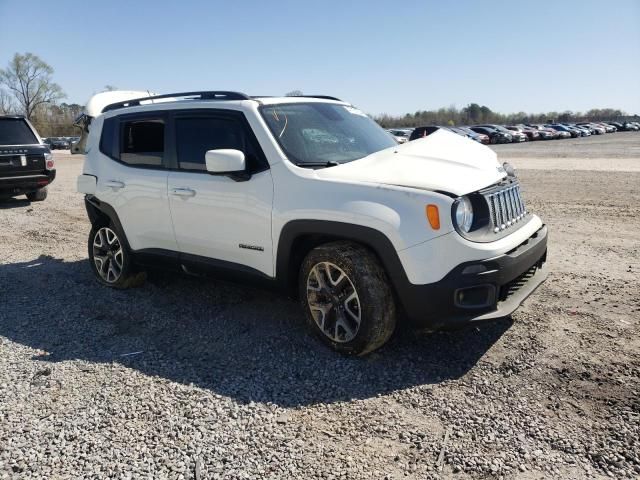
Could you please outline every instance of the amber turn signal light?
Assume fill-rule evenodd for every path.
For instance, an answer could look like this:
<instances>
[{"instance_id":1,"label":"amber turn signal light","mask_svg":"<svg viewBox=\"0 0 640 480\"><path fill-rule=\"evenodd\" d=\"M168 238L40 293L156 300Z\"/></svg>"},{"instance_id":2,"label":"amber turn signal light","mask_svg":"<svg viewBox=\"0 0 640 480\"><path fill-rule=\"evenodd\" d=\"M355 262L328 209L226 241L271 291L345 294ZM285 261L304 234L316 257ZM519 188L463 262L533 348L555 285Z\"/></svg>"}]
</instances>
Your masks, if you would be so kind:
<instances>
[{"instance_id":1,"label":"amber turn signal light","mask_svg":"<svg viewBox=\"0 0 640 480\"><path fill-rule=\"evenodd\" d=\"M439 211L437 205L430 204L426 206L426 215L430 225L434 230L440 230L440 222Z\"/></svg>"}]
</instances>

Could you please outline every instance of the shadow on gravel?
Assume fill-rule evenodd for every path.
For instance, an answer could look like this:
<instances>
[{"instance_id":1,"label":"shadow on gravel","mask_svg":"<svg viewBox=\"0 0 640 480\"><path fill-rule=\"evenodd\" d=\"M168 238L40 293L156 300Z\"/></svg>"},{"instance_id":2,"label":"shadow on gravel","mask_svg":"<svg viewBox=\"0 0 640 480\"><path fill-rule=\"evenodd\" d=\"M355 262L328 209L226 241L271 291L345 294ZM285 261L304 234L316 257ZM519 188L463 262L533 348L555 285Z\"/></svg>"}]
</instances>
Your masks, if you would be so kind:
<instances>
[{"instance_id":1,"label":"shadow on gravel","mask_svg":"<svg viewBox=\"0 0 640 480\"><path fill-rule=\"evenodd\" d=\"M271 293L204 279L154 273L142 288L120 291L100 286L94 279L87 260L72 262L42 256L30 262L0 265L0 336L43 352L32 359L49 362L76 360L97 363L116 362L146 374L206 389L242 402L271 402L285 407L368 398L395 390L459 378L470 370L511 325L510 319L454 332L427 334L402 327L386 347L365 358L344 358L326 348L308 332L297 303Z\"/></svg>"},{"instance_id":2,"label":"shadow on gravel","mask_svg":"<svg viewBox=\"0 0 640 480\"><path fill-rule=\"evenodd\" d=\"M24 207L27 207L31 205L30 201L24 198L0 198L0 210Z\"/></svg>"}]
</instances>

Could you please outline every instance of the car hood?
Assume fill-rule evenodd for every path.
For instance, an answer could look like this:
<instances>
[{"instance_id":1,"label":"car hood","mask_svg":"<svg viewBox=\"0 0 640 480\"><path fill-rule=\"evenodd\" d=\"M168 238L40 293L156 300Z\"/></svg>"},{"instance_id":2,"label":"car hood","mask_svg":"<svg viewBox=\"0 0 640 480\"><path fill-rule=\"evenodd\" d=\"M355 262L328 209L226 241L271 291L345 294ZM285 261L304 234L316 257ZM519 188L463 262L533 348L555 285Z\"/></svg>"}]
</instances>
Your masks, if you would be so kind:
<instances>
[{"instance_id":1,"label":"car hood","mask_svg":"<svg viewBox=\"0 0 640 480\"><path fill-rule=\"evenodd\" d=\"M354 181L441 191L457 195L464 195L496 183L506 176L504 169L497 159L496 153L489 148L462 136L440 129L428 136L377 152L361 159L337 166L315 171L319 178L335 180Z\"/></svg>"}]
</instances>

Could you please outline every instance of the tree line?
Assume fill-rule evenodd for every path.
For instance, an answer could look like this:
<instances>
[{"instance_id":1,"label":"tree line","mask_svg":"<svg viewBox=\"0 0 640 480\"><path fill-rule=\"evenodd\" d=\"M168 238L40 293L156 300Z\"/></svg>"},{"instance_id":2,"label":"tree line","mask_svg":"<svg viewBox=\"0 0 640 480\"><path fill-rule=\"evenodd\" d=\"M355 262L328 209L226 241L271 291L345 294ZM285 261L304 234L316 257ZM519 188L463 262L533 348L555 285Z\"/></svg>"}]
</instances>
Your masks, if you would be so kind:
<instances>
[{"instance_id":1,"label":"tree line","mask_svg":"<svg viewBox=\"0 0 640 480\"><path fill-rule=\"evenodd\" d=\"M39 57L31 53L20 54L16 53L5 69L0 69L0 114L20 114L29 119L43 136L69 136L77 134L72 122L83 110L83 106L61 102L67 97L63 90L53 79L54 69ZM425 125L468 125L488 123L503 124L565 122L615 120L621 120L630 118L619 109L592 109L584 113L567 111L532 114L523 112L504 114L492 111L489 107L472 103L460 109L453 106L436 110L425 110L398 116L383 114L371 117L385 128L402 127L413 127ZM291 96L303 95L302 91L295 90L285 94ZM114 90L115 87L107 85L103 90Z\"/></svg>"}]
</instances>

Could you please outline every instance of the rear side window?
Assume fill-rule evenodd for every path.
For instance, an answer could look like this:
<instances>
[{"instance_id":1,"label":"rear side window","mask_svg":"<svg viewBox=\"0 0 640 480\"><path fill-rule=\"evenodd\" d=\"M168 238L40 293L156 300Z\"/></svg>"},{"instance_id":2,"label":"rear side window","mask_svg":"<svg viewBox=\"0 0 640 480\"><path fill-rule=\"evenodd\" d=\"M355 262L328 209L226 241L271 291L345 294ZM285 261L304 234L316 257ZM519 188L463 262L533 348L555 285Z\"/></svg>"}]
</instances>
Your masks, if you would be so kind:
<instances>
[{"instance_id":1,"label":"rear side window","mask_svg":"<svg viewBox=\"0 0 640 480\"><path fill-rule=\"evenodd\" d=\"M120 133L120 151L119 159L124 163L135 166L162 166L164 154L165 124L164 119L136 119L128 121L122 121Z\"/></svg>"},{"instance_id":2,"label":"rear side window","mask_svg":"<svg viewBox=\"0 0 640 480\"><path fill-rule=\"evenodd\" d=\"M38 141L24 119L20 118L0 118L0 145L31 145L38 144Z\"/></svg>"},{"instance_id":3,"label":"rear side window","mask_svg":"<svg viewBox=\"0 0 640 480\"><path fill-rule=\"evenodd\" d=\"M192 117L176 117L175 122L177 159L180 170L206 171L205 155L208 150L225 149L234 149L242 151L245 155L248 172L260 170L255 150L242 125L238 120L232 118L197 116Z\"/></svg>"},{"instance_id":4,"label":"rear side window","mask_svg":"<svg viewBox=\"0 0 640 480\"><path fill-rule=\"evenodd\" d=\"M104 120L101 134L100 145L100 151L104 154L112 158L119 160L119 149L117 143L116 130L118 118L109 118Z\"/></svg>"}]
</instances>

